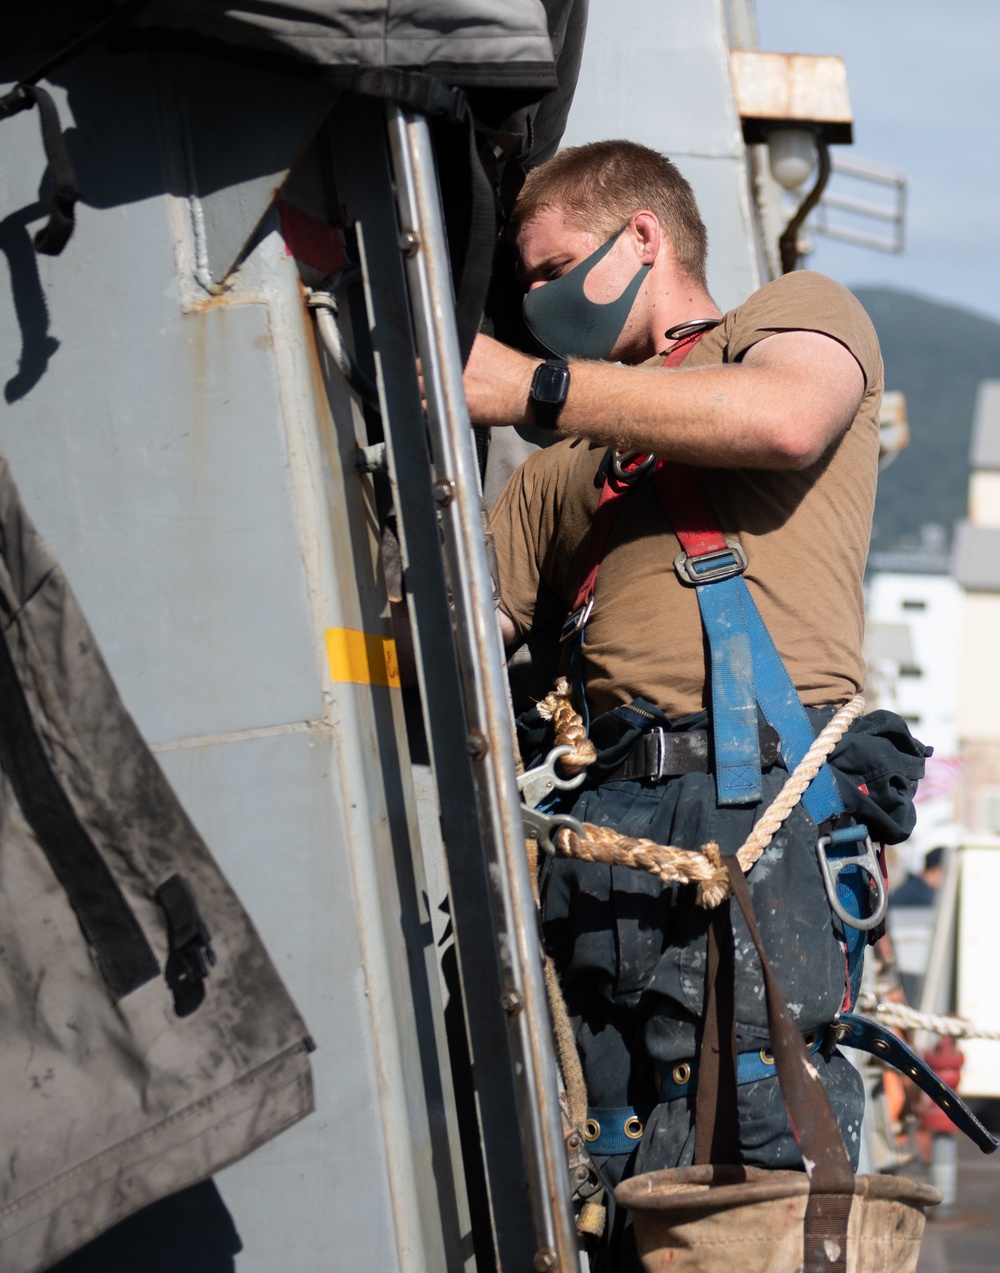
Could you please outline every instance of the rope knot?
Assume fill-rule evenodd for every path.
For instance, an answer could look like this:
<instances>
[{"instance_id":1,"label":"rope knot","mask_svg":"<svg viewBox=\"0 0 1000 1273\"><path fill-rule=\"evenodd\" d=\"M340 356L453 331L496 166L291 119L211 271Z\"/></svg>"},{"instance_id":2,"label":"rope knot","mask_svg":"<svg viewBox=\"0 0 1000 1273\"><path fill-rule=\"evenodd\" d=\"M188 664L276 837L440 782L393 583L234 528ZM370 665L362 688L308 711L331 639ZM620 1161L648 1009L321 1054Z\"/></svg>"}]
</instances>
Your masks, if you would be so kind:
<instances>
[{"instance_id":1,"label":"rope knot","mask_svg":"<svg viewBox=\"0 0 1000 1273\"><path fill-rule=\"evenodd\" d=\"M582 719L573 707L571 699L571 688L566 678L559 678L551 692L537 704L537 709L543 720L551 720L554 725L556 746L568 745L573 748L572 752L562 757L558 763L563 771L571 778L593 764L597 755L596 747L586 734Z\"/></svg>"}]
</instances>

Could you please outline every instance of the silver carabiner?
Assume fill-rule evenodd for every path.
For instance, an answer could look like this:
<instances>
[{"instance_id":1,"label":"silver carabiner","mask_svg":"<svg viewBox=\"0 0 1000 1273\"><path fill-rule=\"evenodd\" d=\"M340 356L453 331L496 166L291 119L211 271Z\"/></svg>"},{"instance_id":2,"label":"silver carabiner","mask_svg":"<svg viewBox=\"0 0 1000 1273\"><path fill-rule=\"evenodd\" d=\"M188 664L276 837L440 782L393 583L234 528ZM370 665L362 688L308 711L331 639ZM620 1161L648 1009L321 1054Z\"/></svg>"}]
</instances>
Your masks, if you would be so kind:
<instances>
[{"instance_id":1,"label":"silver carabiner","mask_svg":"<svg viewBox=\"0 0 1000 1273\"><path fill-rule=\"evenodd\" d=\"M887 890L870 836L864 833L864 851L852 856L837 856L831 861L827 855L826 849L837 842L832 835L821 836L817 841L817 857L831 908L843 924L861 931L869 931L880 925L886 914L888 899ZM837 882L842 871L850 866L857 866L871 878L875 885L877 901L873 913L865 918L849 915L837 894Z\"/></svg>"},{"instance_id":2,"label":"silver carabiner","mask_svg":"<svg viewBox=\"0 0 1000 1273\"><path fill-rule=\"evenodd\" d=\"M517 786L525 803L529 808L534 809L545 799L555 791L567 791L577 789L585 780L586 774L582 772L569 779L560 776L555 767L556 761L572 752L572 746L563 744L552 749L542 763L526 771L517 777Z\"/></svg>"},{"instance_id":3,"label":"silver carabiner","mask_svg":"<svg viewBox=\"0 0 1000 1273\"><path fill-rule=\"evenodd\" d=\"M576 819L564 814L554 813L550 814L526 805L521 810L524 829L528 836L535 839L542 850L550 856L556 856L557 850L552 837L555 833L564 828L570 829L582 839L586 839L586 833L582 824Z\"/></svg>"},{"instance_id":4,"label":"silver carabiner","mask_svg":"<svg viewBox=\"0 0 1000 1273\"><path fill-rule=\"evenodd\" d=\"M543 812L536 807L555 791L572 791L582 784L586 776L583 772L567 779L558 774L555 767L557 761L574 750L571 746L564 744L551 749L543 762L517 777L517 785L523 801L522 818L526 834L536 839L541 849L552 857L556 855L556 847L552 838L553 834L564 827L569 828L582 838L586 835L582 824L576 819L564 814Z\"/></svg>"}]
</instances>

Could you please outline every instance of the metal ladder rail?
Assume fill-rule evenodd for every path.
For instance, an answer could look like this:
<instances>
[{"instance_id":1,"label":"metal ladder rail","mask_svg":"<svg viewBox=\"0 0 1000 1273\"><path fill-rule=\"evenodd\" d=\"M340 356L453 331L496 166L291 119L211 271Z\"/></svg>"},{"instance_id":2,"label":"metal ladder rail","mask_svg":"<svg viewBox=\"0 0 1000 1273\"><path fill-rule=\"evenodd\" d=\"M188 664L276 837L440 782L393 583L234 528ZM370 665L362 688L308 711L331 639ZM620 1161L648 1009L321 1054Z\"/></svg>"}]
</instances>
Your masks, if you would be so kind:
<instances>
[{"instance_id":1,"label":"metal ladder rail","mask_svg":"<svg viewBox=\"0 0 1000 1273\"><path fill-rule=\"evenodd\" d=\"M331 126L336 184L358 236L394 497L406 567L424 714L438 788L466 1021L472 1051L483 1154L499 1268L567 1270L579 1268L555 1083L555 1061L542 976L537 918L531 897L513 768L509 718L480 519L477 469L461 383L461 368L434 160L425 120L357 97L344 102ZM422 413L414 359L414 337L427 378L433 458ZM448 580L455 592L455 628L449 613Z\"/></svg>"},{"instance_id":2,"label":"metal ladder rail","mask_svg":"<svg viewBox=\"0 0 1000 1273\"><path fill-rule=\"evenodd\" d=\"M439 496L448 575L453 589L459 661L469 715L469 751L475 753L480 814L499 904L496 917L521 1115L538 1244L533 1265L540 1269L569 1269L577 1258L564 1141L555 1082L556 1060L544 978L539 929L524 844L507 690L480 511L481 493L475 447L462 384L462 367L434 154L427 119L393 105L387 108L390 147L403 233L417 236L405 259L418 348L423 372L429 428L438 476L434 487Z\"/></svg>"}]
</instances>

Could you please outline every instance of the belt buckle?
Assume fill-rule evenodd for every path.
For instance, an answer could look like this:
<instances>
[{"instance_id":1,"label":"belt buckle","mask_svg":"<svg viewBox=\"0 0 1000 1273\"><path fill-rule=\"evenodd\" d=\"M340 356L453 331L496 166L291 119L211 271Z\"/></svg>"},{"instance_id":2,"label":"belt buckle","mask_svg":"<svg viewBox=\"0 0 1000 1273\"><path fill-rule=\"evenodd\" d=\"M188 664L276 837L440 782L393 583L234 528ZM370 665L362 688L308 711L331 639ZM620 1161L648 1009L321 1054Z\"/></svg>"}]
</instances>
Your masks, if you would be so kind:
<instances>
[{"instance_id":1,"label":"belt buckle","mask_svg":"<svg viewBox=\"0 0 1000 1273\"><path fill-rule=\"evenodd\" d=\"M658 725L650 732L655 736L656 754L655 761L656 767L654 780L659 783L664 777L667 750L665 741L666 731Z\"/></svg>"},{"instance_id":2,"label":"belt buckle","mask_svg":"<svg viewBox=\"0 0 1000 1273\"><path fill-rule=\"evenodd\" d=\"M682 551L674 557L673 567L682 583L696 585L722 580L741 574L747 569L748 559L743 547L737 542L726 538L727 547L692 556Z\"/></svg>"}]
</instances>

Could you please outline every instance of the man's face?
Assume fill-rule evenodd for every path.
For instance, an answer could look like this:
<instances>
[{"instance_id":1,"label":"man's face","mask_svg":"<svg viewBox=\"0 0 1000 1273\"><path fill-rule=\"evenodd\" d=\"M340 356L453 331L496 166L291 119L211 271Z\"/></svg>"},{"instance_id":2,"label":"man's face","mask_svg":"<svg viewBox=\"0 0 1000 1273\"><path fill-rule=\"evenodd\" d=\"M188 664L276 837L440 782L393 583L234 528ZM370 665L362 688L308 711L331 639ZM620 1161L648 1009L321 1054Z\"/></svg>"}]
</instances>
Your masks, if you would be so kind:
<instances>
[{"instance_id":1,"label":"man's face","mask_svg":"<svg viewBox=\"0 0 1000 1273\"><path fill-rule=\"evenodd\" d=\"M543 210L523 224L518 234L519 275L526 290L531 291L563 277L595 253L610 236L582 229L568 220L563 209L554 207ZM630 220L615 239L606 255L588 268L583 283L583 294L588 301L601 305L618 300L634 280L642 262L638 254L639 244ZM609 356L612 360L629 358L638 352L644 330L643 307L641 301L638 310L633 308Z\"/></svg>"},{"instance_id":2,"label":"man's face","mask_svg":"<svg viewBox=\"0 0 1000 1273\"><path fill-rule=\"evenodd\" d=\"M594 253L606 240L606 236L583 230L567 222L563 209L549 208L541 211L522 226L517 239L520 278L528 291L561 277ZM634 274L636 266L628 250L627 235L622 235L605 258L588 273L584 291L588 299L600 304L615 299Z\"/></svg>"}]
</instances>

